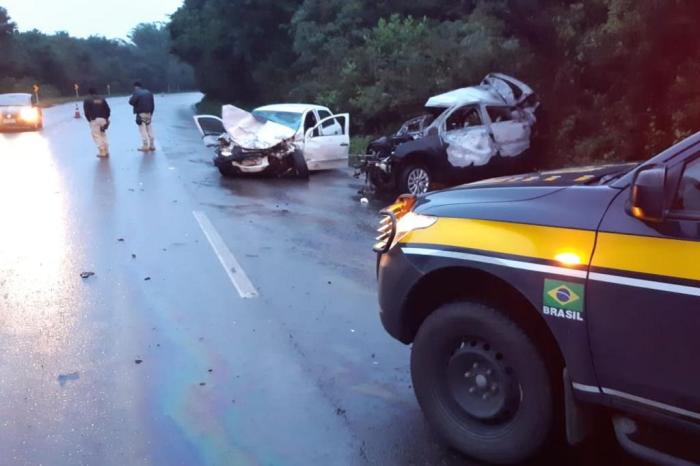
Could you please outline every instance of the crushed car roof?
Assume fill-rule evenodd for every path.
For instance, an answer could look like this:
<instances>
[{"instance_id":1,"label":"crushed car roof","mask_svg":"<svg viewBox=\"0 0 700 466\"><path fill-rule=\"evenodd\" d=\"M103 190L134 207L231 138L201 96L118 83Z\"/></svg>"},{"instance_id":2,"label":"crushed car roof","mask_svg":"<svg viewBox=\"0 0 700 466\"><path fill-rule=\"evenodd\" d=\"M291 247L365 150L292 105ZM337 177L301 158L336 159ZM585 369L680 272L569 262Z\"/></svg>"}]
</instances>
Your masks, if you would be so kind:
<instances>
[{"instance_id":1,"label":"crushed car roof","mask_svg":"<svg viewBox=\"0 0 700 466\"><path fill-rule=\"evenodd\" d=\"M464 105L472 103L483 103L489 105L501 105L514 106L526 101L535 93L527 84L513 77L500 73L489 73L483 79L479 85L461 88L431 97L426 103L426 107L446 108L458 105ZM537 105L532 108L533 112Z\"/></svg>"},{"instance_id":2,"label":"crushed car roof","mask_svg":"<svg viewBox=\"0 0 700 466\"><path fill-rule=\"evenodd\" d=\"M472 86L454 90L431 97L425 104L426 107L451 107L456 105L465 104L473 102L481 102L489 104L504 105L503 100L495 96L488 90L480 86Z\"/></svg>"}]
</instances>

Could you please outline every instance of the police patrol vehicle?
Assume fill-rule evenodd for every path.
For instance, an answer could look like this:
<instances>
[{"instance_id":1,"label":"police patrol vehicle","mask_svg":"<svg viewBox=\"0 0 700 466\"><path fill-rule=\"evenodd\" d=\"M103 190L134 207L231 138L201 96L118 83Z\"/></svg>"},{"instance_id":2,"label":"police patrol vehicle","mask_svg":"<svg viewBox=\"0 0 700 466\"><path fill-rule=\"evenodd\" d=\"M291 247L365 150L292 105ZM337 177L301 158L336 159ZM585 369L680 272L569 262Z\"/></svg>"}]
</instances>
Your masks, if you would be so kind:
<instances>
[{"instance_id":1,"label":"police patrol vehicle","mask_svg":"<svg viewBox=\"0 0 700 466\"><path fill-rule=\"evenodd\" d=\"M659 464L688 465L698 461L700 433L700 260L700 132L642 164L605 166L492 179L418 197L404 196L383 212L377 245L379 292L382 324L394 338L412 345L411 370L416 397L429 422L451 445L469 455L488 462L504 464L519 462L537 453L556 432L564 431L571 444L581 443L591 432L591 412L609 416L620 444L632 455ZM697 439L693 442L655 442L668 437Z\"/></svg>"}]
</instances>

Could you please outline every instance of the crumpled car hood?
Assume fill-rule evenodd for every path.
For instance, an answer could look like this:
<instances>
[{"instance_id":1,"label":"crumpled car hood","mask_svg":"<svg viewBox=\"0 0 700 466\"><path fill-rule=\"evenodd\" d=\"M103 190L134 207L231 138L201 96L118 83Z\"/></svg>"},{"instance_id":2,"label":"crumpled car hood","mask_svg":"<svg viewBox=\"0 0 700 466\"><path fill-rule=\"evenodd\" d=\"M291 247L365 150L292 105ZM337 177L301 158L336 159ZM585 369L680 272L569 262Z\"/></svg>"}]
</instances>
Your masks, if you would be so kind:
<instances>
[{"instance_id":1,"label":"crumpled car hood","mask_svg":"<svg viewBox=\"0 0 700 466\"><path fill-rule=\"evenodd\" d=\"M295 136L296 131L283 125L267 120L261 119L246 111L232 105L224 105L222 108L222 118L225 129L235 144L246 149L269 149Z\"/></svg>"}]
</instances>

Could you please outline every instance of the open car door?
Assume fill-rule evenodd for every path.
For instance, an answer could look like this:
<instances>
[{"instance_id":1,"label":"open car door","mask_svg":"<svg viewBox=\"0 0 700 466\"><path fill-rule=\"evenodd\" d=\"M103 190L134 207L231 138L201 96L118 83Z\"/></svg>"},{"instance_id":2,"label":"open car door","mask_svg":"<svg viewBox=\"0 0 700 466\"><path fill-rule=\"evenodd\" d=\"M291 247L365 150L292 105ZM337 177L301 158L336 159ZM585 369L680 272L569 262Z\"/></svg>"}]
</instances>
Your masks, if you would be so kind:
<instances>
[{"instance_id":1,"label":"open car door","mask_svg":"<svg viewBox=\"0 0 700 466\"><path fill-rule=\"evenodd\" d=\"M196 125L200 133L205 146L210 147L218 146L218 138L227 132L224 126L222 119L213 115L197 115L193 117Z\"/></svg>"},{"instance_id":2,"label":"open car door","mask_svg":"<svg viewBox=\"0 0 700 466\"><path fill-rule=\"evenodd\" d=\"M309 170L321 170L346 167L349 153L349 114L337 114L323 119L315 126L306 132L304 140L304 154Z\"/></svg>"},{"instance_id":3,"label":"open car door","mask_svg":"<svg viewBox=\"0 0 700 466\"><path fill-rule=\"evenodd\" d=\"M531 141L531 124L528 118L524 117L524 112L516 108L496 106L487 106L486 110L490 120L490 129L499 154L505 157L510 157L519 155L526 151L530 146Z\"/></svg>"}]
</instances>

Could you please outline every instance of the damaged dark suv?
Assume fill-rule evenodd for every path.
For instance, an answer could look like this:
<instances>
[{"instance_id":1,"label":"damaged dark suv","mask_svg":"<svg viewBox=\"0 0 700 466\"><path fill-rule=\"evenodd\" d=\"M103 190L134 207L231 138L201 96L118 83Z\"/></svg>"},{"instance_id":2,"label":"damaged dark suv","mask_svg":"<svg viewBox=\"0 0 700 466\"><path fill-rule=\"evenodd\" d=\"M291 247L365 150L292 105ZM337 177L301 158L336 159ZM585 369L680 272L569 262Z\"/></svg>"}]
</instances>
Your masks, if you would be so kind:
<instances>
[{"instance_id":1,"label":"damaged dark suv","mask_svg":"<svg viewBox=\"0 0 700 466\"><path fill-rule=\"evenodd\" d=\"M539 104L533 90L523 82L504 74L492 73L484 77L480 85L458 89L432 97L425 104L425 114L407 121L395 135L378 139L370 143L360 168L366 179L370 191L397 191L416 195L429 191L432 187L458 184L528 170L527 153L530 145L536 110Z\"/></svg>"}]
</instances>

